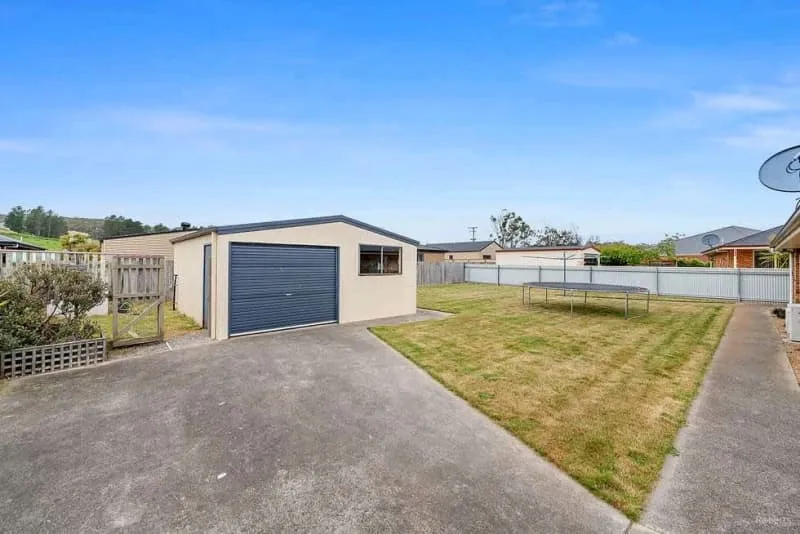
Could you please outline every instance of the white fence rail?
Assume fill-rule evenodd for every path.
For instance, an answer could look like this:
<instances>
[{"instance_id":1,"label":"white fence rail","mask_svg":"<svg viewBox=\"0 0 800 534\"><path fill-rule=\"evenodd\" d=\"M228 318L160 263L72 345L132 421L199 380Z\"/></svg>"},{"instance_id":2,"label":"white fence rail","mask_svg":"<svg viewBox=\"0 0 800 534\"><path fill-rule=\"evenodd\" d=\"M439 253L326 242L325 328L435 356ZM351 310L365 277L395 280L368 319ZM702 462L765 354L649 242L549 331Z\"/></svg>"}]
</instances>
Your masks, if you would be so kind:
<instances>
[{"instance_id":1,"label":"white fence rail","mask_svg":"<svg viewBox=\"0 0 800 534\"><path fill-rule=\"evenodd\" d=\"M520 285L525 282L581 282L640 286L647 288L655 295L690 297L772 303L786 303L789 299L790 286L788 269L738 269L716 268L660 267L563 267L548 266L528 267L506 267L495 265L468 264L465 268L465 281L503 285Z\"/></svg>"}]
</instances>

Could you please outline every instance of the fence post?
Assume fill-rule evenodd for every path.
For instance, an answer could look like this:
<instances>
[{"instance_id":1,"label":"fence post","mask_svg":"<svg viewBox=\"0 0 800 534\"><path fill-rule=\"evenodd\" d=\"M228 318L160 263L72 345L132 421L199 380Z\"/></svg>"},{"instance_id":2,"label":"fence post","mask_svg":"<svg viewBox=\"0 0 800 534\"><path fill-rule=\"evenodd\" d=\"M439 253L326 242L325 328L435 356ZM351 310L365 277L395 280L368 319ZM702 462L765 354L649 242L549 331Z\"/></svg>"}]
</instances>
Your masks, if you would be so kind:
<instances>
[{"instance_id":1,"label":"fence post","mask_svg":"<svg viewBox=\"0 0 800 534\"><path fill-rule=\"evenodd\" d=\"M741 302L742 300L741 287L741 268L737 268L736 271L736 283L737 301Z\"/></svg>"},{"instance_id":2,"label":"fence post","mask_svg":"<svg viewBox=\"0 0 800 534\"><path fill-rule=\"evenodd\" d=\"M589 269L589 282L590 284L593 283L593 268L590 264Z\"/></svg>"},{"instance_id":3,"label":"fence post","mask_svg":"<svg viewBox=\"0 0 800 534\"><path fill-rule=\"evenodd\" d=\"M655 275L656 273L656 295L660 295L660 279L659 275L660 271L658 266L656 266Z\"/></svg>"},{"instance_id":4,"label":"fence post","mask_svg":"<svg viewBox=\"0 0 800 534\"><path fill-rule=\"evenodd\" d=\"M539 265L538 268L538 282L542 282L542 265Z\"/></svg>"},{"instance_id":5,"label":"fence post","mask_svg":"<svg viewBox=\"0 0 800 534\"><path fill-rule=\"evenodd\" d=\"M500 266L501 265L497 264L497 285L500 286Z\"/></svg>"}]
</instances>

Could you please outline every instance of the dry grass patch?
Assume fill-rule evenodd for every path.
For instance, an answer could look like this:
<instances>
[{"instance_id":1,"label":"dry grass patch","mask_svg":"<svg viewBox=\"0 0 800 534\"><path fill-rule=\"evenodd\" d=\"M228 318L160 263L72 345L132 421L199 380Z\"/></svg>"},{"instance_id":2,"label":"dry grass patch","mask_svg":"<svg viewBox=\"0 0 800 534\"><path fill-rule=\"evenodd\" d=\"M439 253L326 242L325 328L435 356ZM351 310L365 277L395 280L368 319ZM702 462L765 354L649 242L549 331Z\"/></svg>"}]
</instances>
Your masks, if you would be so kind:
<instances>
[{"instance_id":1,"label":"dry grass patch","mask_svg":"<svg viewBox=\"0 0 800 534\"><path fill-rule=\"evenodd\" d=\"M660 473L666 455L673 451L673 442L731 314L732 305L721 303L651 301L651 313L643 316L644 304L636 301L631 319L624 320L620 299L590 297L588 307L576 306L576 314L569 318L569 300L558 295L546 308L540 304L529 307L521 305L519 288L466 284L420 288L418 306L457 314L444 320L372 328L373 332L431 374L436 379L489 416L598 495L634 519L638 517Z\"/></svg>"}]
</instances>

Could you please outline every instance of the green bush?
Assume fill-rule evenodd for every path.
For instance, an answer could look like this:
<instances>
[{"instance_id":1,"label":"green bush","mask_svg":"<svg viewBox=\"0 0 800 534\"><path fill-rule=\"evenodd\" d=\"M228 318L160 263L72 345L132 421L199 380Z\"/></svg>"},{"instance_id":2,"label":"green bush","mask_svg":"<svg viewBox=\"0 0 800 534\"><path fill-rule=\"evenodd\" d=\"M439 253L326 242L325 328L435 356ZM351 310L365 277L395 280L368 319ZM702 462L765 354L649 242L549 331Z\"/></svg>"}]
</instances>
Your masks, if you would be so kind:
<instances>
[{"instance_id":1,"label":"green bush","mask_svg":"<svg viewBox=\"0 0 800 534\"><path fill-rule=\"evenodd\" d=\"M652 248L647 245L633 245L621 242L598 244L597 247L601 253L600 263L603 265L620 266L629 265L640 265L658 259L658 255Z\"/></svg>"},{"instance_id":2,"label":"green bush","mask_svg":"<svg viewBox=\"0 0 800 534\"><path fill-rule=\"evenodd\" d=\"M31 264L20 267L9 279L0 280L0 352L28 346L48 344L97 337L99 330L87 316L89 310L98 305L106 298L106 285L88 273L66 266L42 265Z\"/></svg>"},{"instance_id":3,"label":"green bush","mask_svg":"<svg viewBox=\"0 0 800 534\"><path fill-rule=\"evenodd\" d=\"M688 259L677 259L677 266L682 267L706 267L710 266L710 263L700 260L696 258L692 258Z\"/></svg>"}]
</instances>

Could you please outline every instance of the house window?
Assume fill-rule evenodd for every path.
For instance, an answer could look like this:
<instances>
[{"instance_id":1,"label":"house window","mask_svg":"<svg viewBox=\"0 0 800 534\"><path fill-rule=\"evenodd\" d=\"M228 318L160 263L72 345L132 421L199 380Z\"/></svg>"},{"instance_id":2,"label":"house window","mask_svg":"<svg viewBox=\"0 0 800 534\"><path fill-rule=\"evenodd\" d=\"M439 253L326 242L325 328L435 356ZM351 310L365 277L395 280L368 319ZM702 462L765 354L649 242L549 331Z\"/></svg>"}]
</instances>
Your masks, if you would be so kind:
<instances>
[{"instance_id":1,"label":"house window","mask_svg":"<svg viewBox=\"0 0 800 534\"><path fill-rule=\"evenodd\" d=\"M453 255L449 255L448 258L449 260L453 260L454 258L454 256Z\"/></svg>"},{"instance_id":2,"label":"house window","mask_svg":"<svg viewBox=\"0 0 800 534\"><path fill-rule=\"evenodd\" d=\"M599 256L593 255L587 255L585 256L584 257L584 266L598 266L599 264Z\"/></svg>"},{"instance_id":3,"label":"house window","mask_svg":"<svg viewBox=\"0 0 800 534\"><path fill-rule=\"evenodd\" d=\"M754 257L754 262L753 266L756 268L789 268L789 253L773 252L766 250L757 250L753 251Z\"/></svg>"},{"instance_id":4,"label":"house window","mask_svg":"<svg viewBox=\"0 0 800 534\"><path fill-rule=\"evenodd\" d=\"M492 258L490 254L484 254L483 256L482 254L482 259L485 260L491 260Z\"/></svg>"},{"instance_id":5,"label":"house window","mask_svg":"<svg viewBox=\"0 0 800 534\"><path fill-rule=\"evenodd\" d=\"M380 275L401 274L401 247L370 245L360 245L359 258L359 274L364 275Z\"/></svg>"}]
</instances>

